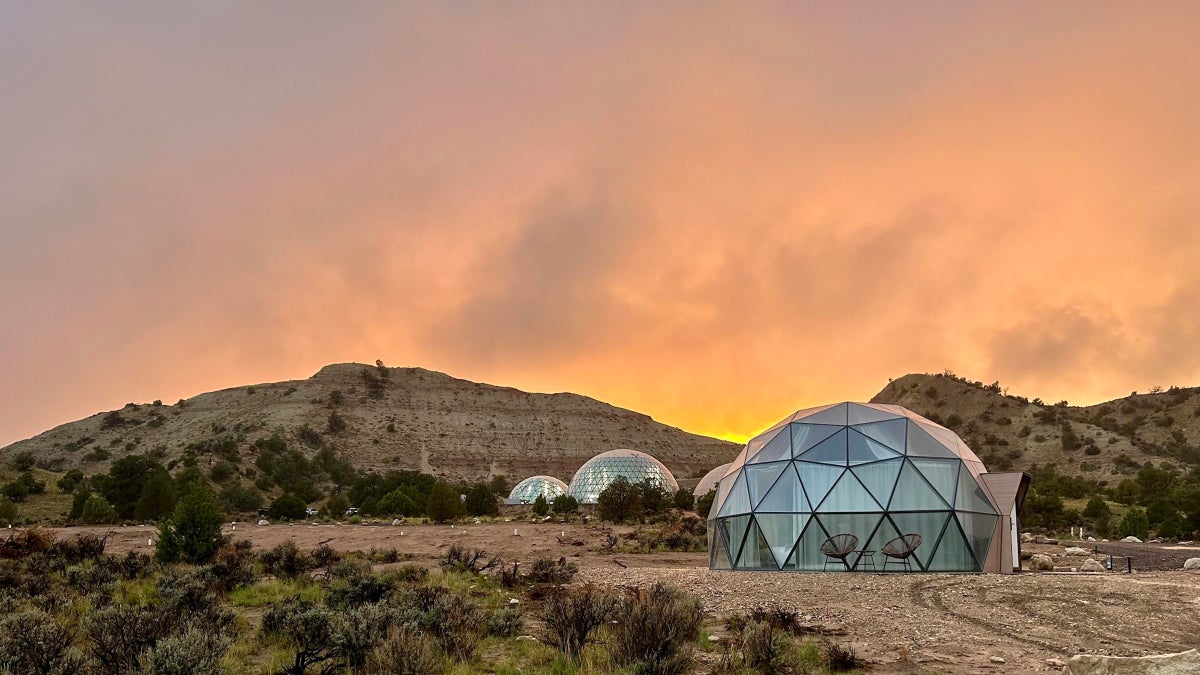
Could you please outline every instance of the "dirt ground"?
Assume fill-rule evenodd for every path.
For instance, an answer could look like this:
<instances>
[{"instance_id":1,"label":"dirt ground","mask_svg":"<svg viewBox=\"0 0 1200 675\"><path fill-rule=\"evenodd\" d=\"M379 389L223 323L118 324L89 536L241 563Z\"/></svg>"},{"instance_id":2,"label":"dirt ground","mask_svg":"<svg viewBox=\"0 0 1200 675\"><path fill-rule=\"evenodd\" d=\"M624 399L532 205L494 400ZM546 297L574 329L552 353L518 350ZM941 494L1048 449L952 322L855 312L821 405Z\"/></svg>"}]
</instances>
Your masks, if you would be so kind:
<instances>
[{"instance_id":1,"label":"dirt ground","mask_svg":"<svg viewBox=\"0 0 1200 675\"><path fill-rule=\"evenodd\" d=\"M1058 671L1046 662L1084 652L1130 656L1181 651L1200 644L1200 574L1173 571L1091 574L1066 572L1084 559L1063 554L1065 545L1025 545L1024 550L1053 554L1059 572L1008 575L880 574L819 574L709 571L706 553L614 553L603 550L604 529L597 525L514 522L459 526L243 525L225 529L235 537L249 539L257 547L269 547L291 537L303 549L325 542L342 551L396 548L403 556L434 566L453 542L499 555L506 561L527 561L539 556L566 557L581 565L580 580L616 587L646 585L660 580L700 595L708 611L719 617L766 605L798 609L808 624L853 647L871 663L874 672L912 672L981 673ZM152 527L63 528L60 537L79 532L109 533L108 550L117 554L133 549L151 551L156 532ZM1129 552L1153 558L1181 552L1160 553L1149 545ZM632 528L615 528L618 535Z\"/></svg>"}]
</instances>

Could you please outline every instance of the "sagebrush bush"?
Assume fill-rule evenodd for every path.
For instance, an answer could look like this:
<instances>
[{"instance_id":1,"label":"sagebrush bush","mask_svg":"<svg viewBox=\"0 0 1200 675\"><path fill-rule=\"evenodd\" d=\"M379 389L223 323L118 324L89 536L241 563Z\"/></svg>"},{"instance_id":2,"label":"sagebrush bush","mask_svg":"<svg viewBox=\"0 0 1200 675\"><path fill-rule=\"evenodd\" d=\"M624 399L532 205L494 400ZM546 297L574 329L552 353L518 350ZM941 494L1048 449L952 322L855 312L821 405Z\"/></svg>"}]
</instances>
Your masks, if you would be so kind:
<instances>
[{"instance_id":1,"label":"sagebrush bush","mask_svg":"<svg viewBox=\"0 0 1200 675\"><path fill-rule=\"evenodd\" d=\"M336 623L333 636L334 650L345 666L356 672L365 665L372 651L383 639L390 629L398 620L398 612L392 608L382 604L366 604L357 606L343 612Z\"/></svg>"},{"instance_id":2,"label":"sagebrush bush","mask_svg":"<svg viewBox=\"0 0 1200 675\"><path fill-rule=\"evenodd\" d=\"M392 630L383 642L376 647L368 660L366 672L372 675L440 675L445 669L434 643L429 637L417 631L405 628Z\"/></svg>"},{"instance_id":3,"label":"sagebrush bush","mask_svg":"<svg viewBox=\"0 0 1200 675\"><path fill-rule=\"evenodd\" d=\"M657 582L650 590L637 589L624 598L615 613L615 623L612 631L611 652L617 663L633 666L634 673L648 675L677 675L690 669L692 659L688 646L698 638L703 614L699 598Z\"/></svg>"},{"instance_id":4,"label":"sagebrush bush","mask_svg":"<svg viewBox=\"0 0 1200 675\"><path fill-rule=\"evenodd\" d=\"M117 575L111 566L93 563L84 565L74 565L67 568L65 572L67 584L84 594L89 594L101 591L106 588L111 591L117 580Z\"/></svg>"},{"instance_id":5,"label":"sagebrush bush","mask_svg":"<svg viewBox=\"0 0 1200 675\"><path fill-rule=\"evenodd\" d=\"M89 533L82 533L72 538L55 540L48 551L51 557L61 561L66 565L76 564L89 560L99 560L105 551L106 539Z\"/></svg>"},{"instance_id":6,"label":"sagebrush bush","mask_svg":"<svg viewBox=\"0 0 1200 675\"><path fill-rule=\"evenodd\" d=\"M258 577L252 545L248 540L241 540L236 542L226 544L218 550L209 566L209 571L218 590L224 594L237 588L255 583Z\"/></svg>"},{"instance_id":7,"label":"sagebrush bush","mask_svg":"<svg viewBox=\"0 0 1200 675\"><path fill-rule=\"evenodd\" d=\"M567 562L564 557L557 560L546 557L539 557L532 561L526 577L531 583L543 583L560 585L570 583L579 571L578 565L573 562Z\"/></svg>"},{"instance_id":8,"label":"sagebrush bush","mask_svg":"<svg viewBox=\"0 0 1200 675\"><path fill-rule=\"evenodd\" d=\"M429 572L427 568L417 564L409 563L398 568L390 573L398 582L411 584L423 582L428 578Z\"/></svg>"},{"instance_id":9,"label":"sagebrush bush","mask_svg":"<svg viewBox=\"0 0 1200 675\"><path fill-rule=\"evenodd\" d=\"M276 546L259 554L259 561L265 573L276 577L292 579L297 578L314 569L316 564L309 555L298 548L294 541L288 539Z\"/></svg>"},{"instance_id":10,"label":"sagebrush bush","mask_svg":"<svg viewBox=\"0 0 1200 675\"><path fill-rule=\"evenodd\" d=\"M485 627L484 614L476 602L457 594L446 593L439 596L426 612L422 622L422 628L432 634L445 653L459 661L469 660L483 637Z\"/></svg>"},{"instance_id":11,"label":"sagebrush bush","mask_svg":"<svg viewBox=\"0 0 1200 675\"><path fill-rule=\"evenodd\" d=\"M741 633L741 640L743 659L746 666L761 673L775 673L781 671L787 663L792 637L790 633L769 622L749 622Z\"/></svg>"},{"instance_id":12,"label":"sagebrush bush","mask_svg":"<svg viewBox=\"0 0 1200 675\"><path fill-rule=\"evenodd\" d=\"M135 672L142 654L169 632L169 624L163 620L163 613L154 607L127 607L111 606L90 612L82 624L91 644L90 654L98 672L107 675L118 675Z\"/></svg>"},{"instance_id":13,"label":"sagebrush bush","mask_svg":"<svg viewBox=\"0 0 1200 675\"><path fill-rule=\"evenodd\" d=\"M829 643L824 646L822 653L822 658L827 669L833 672L842 672L856 670L862 668L864 664L855 652L852 647Z\"/></svg>"},{"instance_id":14,"label":"sagebrush bush","mask_svg":"<svg viewBox=\"0 0 1200 675\"><path fill-rule=\"evenodd\" d=\"M616 608L616 598L590 585L572 590L561 590L551 595L546 601L544 618L546 642L573 659L577 659L594 631L605 623Z\"/></svg>"},{"instance_id":15,"label":"sagebrush bush","mask_svg":"<svg viewBox=\"0 0 1200 675\"><path fill-rule=\"evenodd\" d=\"M228 633L211 631L195 626L190 626L180 634L168 636L160 640L142 655L140 660L141 666L140 675L218 675L223 672L219 661L233 644L233 639Z\"/></svg>"},{"instance_id":16,"label":"sagebrush bush","mask_svg":"<svg viewBox=\"0 0 1200 675\"><path fill-rule=\"evenodd\" d=\"M489 558L483 549L466 549L454 543L447 551L446 559L441 563L443 567L454 571L477 574L497 566L502 562L497 555Z\"/></svg>"},{"instance_id":17,"label":"sagebrush bush","mask_svg":"<svg viewBox=\"0 0 1200 675\"><path fill-rule=\"evenodd\" d=\"M72 646L75 636L73 631L65 627L44 611L28 610L7 616L0 624L0 672L19 673L35 673L49 675L74 675L83 671L84 659Z\"/></svg>"},{"instance_id":18,"label":"sagebrush bush","mask_svg":"<svg viewBox=\"0 0 1200 675\"><path fill-rule=\"evenodd\" d=\"M346 608L369 604L378 603L386 599L392 593L392 587L387 580L373 574L369 571L357 570L352 573L335 578L326 601L331 607Z\"/></svg>"},{"instance_id":19,"label":"sagebrush bush","mask_svg":"<svg viewBox=\"0 0 1200 675\"><path fill-rule=\"evenodd\" d=\"M134 580L148 575L154 567L155 563L152 557L147 554L132 550L124 556L113 560L118 573L123 580Z\"/></svg>"},{"instance_id":20,"label":"sagebrush bush","mask_svg":"<svg viewBox=\"0 0 1200 675\"><path fill-rule=\"evenodd\" d=\"M503 638L513 637L521 633L524 626L524 614L518 607L506 607L490 613L487 617L485 626L487 635Z\"/></svg>"},{"instance_id":21,"label":"sagebrush bush","mask_svg":"<svg viewBox=\"0 0 1200 675\"><path fill-rule=\"evenodd\" d=\"M273 604L264 615L261 627L262 634L280 641L295 650L292 664L283 668L283 672L289 675L304 675L313 667L333 660L337 656L334 641L334 614L326 607L302 600L291 600L281 603Z\"/></svg>"}]
</instances>

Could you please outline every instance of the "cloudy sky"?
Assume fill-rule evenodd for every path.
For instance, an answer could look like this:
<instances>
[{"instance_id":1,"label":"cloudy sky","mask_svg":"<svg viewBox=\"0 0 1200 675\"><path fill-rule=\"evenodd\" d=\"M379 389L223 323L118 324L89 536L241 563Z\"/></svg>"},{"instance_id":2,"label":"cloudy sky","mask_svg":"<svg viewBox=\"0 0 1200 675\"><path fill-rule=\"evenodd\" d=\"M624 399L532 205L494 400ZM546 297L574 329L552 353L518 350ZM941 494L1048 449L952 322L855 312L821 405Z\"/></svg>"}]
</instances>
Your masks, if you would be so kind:
<instances>
[{"instance_id":1,"label":"cloudy sky","mask_svg":"<svg viewBox=\"0 0 1200 675\"><path fill-rule=\"evenodd\" d=\"M191 3L4 3L0 16L0 445L124 402L179 398L228 386L307 377L328 362L382 360L530 390L581 392L695 431L739 439L808 404L872 397L892 376L947 370L1053 401L1092 402L1151 387L1200 383L1200 3L1011 2L921 3Z\"/></svg>"}]
</instances>

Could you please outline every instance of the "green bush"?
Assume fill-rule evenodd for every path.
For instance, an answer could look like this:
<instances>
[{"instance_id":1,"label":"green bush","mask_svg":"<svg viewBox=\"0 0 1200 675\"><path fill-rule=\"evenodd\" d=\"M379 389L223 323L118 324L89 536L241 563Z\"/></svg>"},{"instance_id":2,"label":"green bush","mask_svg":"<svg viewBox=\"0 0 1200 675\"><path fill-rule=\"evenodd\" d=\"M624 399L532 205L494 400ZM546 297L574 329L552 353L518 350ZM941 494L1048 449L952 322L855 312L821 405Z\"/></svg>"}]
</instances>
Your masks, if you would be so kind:
<instances>
[{"instance_id":1,"label":"green bush","mask_svg":"<svg viewBox=\"0 0 1200 675\"><path fill-rule=\"evenodd\" d=\"M573 660L577 660L593 633L607 621L616 608L616 600L609 594L590 585L578 589L558 591L547 599L544 613L545 641Z\"/></svg>"},{"instance_id":2,"label":"green bush","mask_svg":"<svg viewBox=\"0 0 1200 675\"><path fill-rule=\"evenodd\" d=\"M709 492L699 498L696 503L696 511L701 517L706 518L708 517L716 496L716 490L710 490Z\"/></svg>"},{"instance_id":3,"label":"green bush","mask_svg":"<svg viewBox=\"0 0 1200 675\"><path fill-rule=\"evenodd\" d=\"M303 520L306 516L307 505L304 500L297 496L290 494L285 494L273 500L269 508L269 516L274 519Z\"/></svg>"},{"instance_id":4,"label":"green bush","mask_svg":"<svg viewBox=\"0 0 1200 675\"><path fill-rule=\"evenodd\" d=\"M641 518L643 513L642 493L640 489L623 476L617 476L599 495L597 504L599 515L602 519L618 523Z\"/></svg>"},{"instance_id":5,"label":"green bush","mask_svg":"<svg viewBox=\"0 0 1200 675\"><path fill-rule=\"evenodd\" d=\"M563 494L558 496L553 500L552 505L553 510L556 514L567 515L578 512L579 506L577 499L573 496L568 494Z\"/></svg>"},{"instance_id":6,"label":"green bush","mask_svg":"<svg viewBox=\"0 0 1200 675\"><path fill-rule=\"evenodd\" d=\"M0 497L0 524L5 525L15 524L19 517L19 509L16 503L6 497Z\"/></svg>"},{"instance_id":7,"label":"green bush","mask_svg":"<svg viewBox=\"0 0 1200 675\"><path fill-rule=\"evenodd\" d=\"M433 640L419 631L407 628L394 628L374 650L367 662L367 672L373 675L438 675L446 671Z\"/></svg>"},{"instance_id":8,"label":"green bush","mask_svg":"<svg viewBox=\"0 0 1200 675\"><path fill-rule=\"evenodd\" d=\"M534 514L540 517L546 516L549 511L549 505L544 494L539 494L533 503L532 508Z\"/></svg>"},{"instance_id":9,"label":"green bush","mask_svg":"<svg viewBox=\"0 0 1200 675\"><path fill-rule=\"evenodd\" d=\"M74 632L65 627L44 611L38 610L27 610L6 616L0 623L0 671L14 673L36 673L44 675L73 675L84 672L84 658L73 649Z\"/></svg>"},{"instance_id":10,"label":"green bush","mask_svg":"<svg viewBox=\"0 0 1200 675\"><path fill-rule=\"evenodd\" d=\"M1145 510L1139 507L1130 507L1118 527L1118 537L1134 536L1145 541L1149 536L1149 521Z\"/></svg>"},{"instance_id":11,"label":"green bush","mask_svg":"<svg viewBox=\"0 0 1200 675\"><path fill-rule=\"evenodd\" d=\"M82 521L87 524L111 524L117 522L118 518L117 512L108 502L105 498L100 495L93 494L88 496L83 506L81 516Z\"/></svg>"},{"instance_id":12,"label":"green bush","mask_svg":"<svg viewBox=\"0 0 1200 675\"><path fill-rule=\"evenodd\" d=\"M692 491L687 489L681 488L675 494L673 498L673 505L677 508L690 511L694 508L696 500Z\"/></svg>"},{"instance_id":13,"label":"green bush","mask_svg":"<svg viewBox=\"0 0 1200 675\"><path fill-rule=\"evenodd\" d=\"M308 554L300 550L292 539L288 539L272 548L259 554L259 560L265 573L276 577L292 579L299 577L315 568L316 564Z\"/></svg>"},{"instance_id":14,"label":"green bush","mask_svg":"<svg viewBox=\"0 0 1200 675\"><path fill-rule=\"evenodd\" d=\"M446 484L439 481L431 489L425 511L427 516L436 523L443 523L452 521L461 516L466 511L457 490Z\"/></svg>"},{"instance_id":15,"label":"green bush","mask_svg":"<svg viewBox=\"0 0 1200 675\"><path fill-rule=\"evenodd\" d=\"M176 494L175 485L170 476L164 472L155 474L146 482L135 508L135 518L139 520L158 520L173 513L176 505Z\"/></svg>"},{"instance_id":16,"label":"green bush","mask_svg":"<svg viewBox=\"0 0 1200 675\"><path fill-rule=\"evenodd\" d=\"M14 456L11 463L12 468L19 472L23 472L28 471L35 466L35 458L32 452L28 451L21 451Z\"/></svg>"},{"instance_id":17,"label":"green bush","mask_svg":"<svg viewBox=\"0 0 1200 675\"><path fill-rule=\"evenodd\" d=\"M195 483L186 487L171 518L161 521L159 529L159 538L156 551L158 559L163 562L185 561L194 564L202 564L211 560L223 543L221 528L224 518L215 496L205 483Z\"/></svg>"},{"instance_id":18,"label":"green bush","mask_svg":"<svg viewBox=\"0 0 1200 675\"><path fill-rule=\"evenodd\" d=\"M499 514L499 509L497 497L492 491L490 486L485 483L480 483L470 487L466 492L464 504L467 513L472 516L495 516Z\"/></svg>"},{"instance_id":19,"label":"green bush","mask_svg":"<svg viewBox=\"0 0 1200 675\"><path fill-rule=\"evenodd\" d=\"M219 663L234 641L227 632L216 632L193 626L189 627L180 634L167 636L153 645L140 659L141 666L140 675L219 675L224 672Z\"/></svg>"}]
</instances>

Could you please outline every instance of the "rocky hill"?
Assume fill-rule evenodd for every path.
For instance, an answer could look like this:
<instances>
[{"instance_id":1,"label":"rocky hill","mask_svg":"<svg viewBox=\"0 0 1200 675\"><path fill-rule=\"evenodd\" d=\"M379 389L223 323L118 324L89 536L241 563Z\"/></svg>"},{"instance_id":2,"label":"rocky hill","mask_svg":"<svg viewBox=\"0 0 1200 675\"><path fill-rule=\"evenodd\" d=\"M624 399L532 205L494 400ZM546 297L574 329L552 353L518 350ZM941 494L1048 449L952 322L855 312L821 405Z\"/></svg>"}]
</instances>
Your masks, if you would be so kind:
<instances>
[{"instance_id":1,"label":"rocky hill","mask_svg":"<svg viewBox=\"0 0 1200 675\"><path fill-rule=\"evenodd\" d=\"M131 404L58 427L0 450L0 462L29 450L41 466L57 470L80 468L88 474L103 470L114 459L132 453L148 453L166 463L181 457L189 445L220 438L235 437L244 456L254 440L278 432L297 447L331 445L345 454L356 467L387 469L414 469L453 478L473 480L499 475L515 478L548 473L568 481L580 464L599 452L625 447L645 451L660 459L681 478L698 475L735 457L739 445L690 433L654 421L651 417L575 394L538 394L463 380L419 368L388 368L358 364L328 365L309 379L239 387L199 395L173 404Z\"/></svg>"},{"instance_id":2,"label":"rocky hill","mask_svg":"<svg viewBox=\"0 0 1200 675\"><path fill-rule=\"evenodd\" d=\"M1066 401L1052 404L1008 394L998 383L986 385L949 374L911 374L892 381L873 398L871 402L900 404L956 431L992 470L1027 470L1034 466L1056 465L1060 473L1088 477L1103 483L1115 484L1148 461L1180 466L1200 462L1200 388L1173 389L1129 396L1102 404L1084 407L1070 406Z\"/></svg>"}]
</instances>

